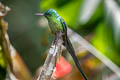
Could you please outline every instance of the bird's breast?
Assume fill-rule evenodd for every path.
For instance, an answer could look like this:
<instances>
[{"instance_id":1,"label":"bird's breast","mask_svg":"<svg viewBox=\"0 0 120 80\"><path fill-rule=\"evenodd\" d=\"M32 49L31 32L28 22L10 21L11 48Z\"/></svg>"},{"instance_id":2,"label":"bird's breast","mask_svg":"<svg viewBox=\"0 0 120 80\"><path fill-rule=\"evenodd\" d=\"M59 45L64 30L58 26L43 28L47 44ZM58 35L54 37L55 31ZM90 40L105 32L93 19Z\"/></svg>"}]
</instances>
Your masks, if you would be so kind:
<instances>
[{"instance_id":1,"label":"bird's breast","mask_svg":"<svg viewBox=\"0 0 120 80\"><path fill-rule=\"evenodd\" d=\"M50 29L53 34L57 33L59 30L62 30L62 26L60 22L58 21L49 21L49 25Z\"/></svg>"}]
</instances>

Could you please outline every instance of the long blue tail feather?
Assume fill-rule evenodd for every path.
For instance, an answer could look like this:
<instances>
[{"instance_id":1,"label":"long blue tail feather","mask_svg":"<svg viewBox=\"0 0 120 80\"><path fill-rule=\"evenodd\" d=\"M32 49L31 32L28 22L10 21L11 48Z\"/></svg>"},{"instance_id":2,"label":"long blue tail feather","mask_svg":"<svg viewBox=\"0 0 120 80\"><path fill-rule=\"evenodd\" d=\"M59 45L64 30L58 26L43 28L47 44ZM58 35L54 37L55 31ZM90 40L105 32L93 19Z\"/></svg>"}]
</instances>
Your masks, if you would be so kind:
<instances>
[{"instance_id":1,"label":"long blue tail feather","mask_svg":"<svg viewBox=\"0 0 120 80\"><path fill-rule=\"evenodd\" d=\"M88 80L86 76L82 70L80 66L80 64L75 54L74 48L73 47L68 37L66 36L65 35L63 39L65 39L64 42L65 40L64 44L66 48L72 57L75 63L81 74L85 80Z\"/></svg>"}]
</instances>

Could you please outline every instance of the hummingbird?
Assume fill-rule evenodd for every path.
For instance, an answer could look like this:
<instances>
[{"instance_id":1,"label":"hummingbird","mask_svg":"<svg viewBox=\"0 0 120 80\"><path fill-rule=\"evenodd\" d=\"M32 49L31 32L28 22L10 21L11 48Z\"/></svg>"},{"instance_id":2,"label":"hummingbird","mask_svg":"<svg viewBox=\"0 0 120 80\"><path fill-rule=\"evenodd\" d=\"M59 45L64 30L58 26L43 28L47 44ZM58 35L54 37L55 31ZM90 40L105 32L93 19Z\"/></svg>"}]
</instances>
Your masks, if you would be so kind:
<instances>
[{"instance_id":1,"label":"hummingbird","mask_svg":"<svg viewBox=\"0 0 120 80\"><path fill-rule=\"evenodd\" d=\"M85 80L88 80L86 76L82 70L80 66L80 64L75 54L74 48L73 47L68 37L67 32L67 26L63 18L60 16L59 15L54 9L50 9L48 10L44 13L37 13L34 15L41 16L45 16L47 18L50 29L53 35L54 33L55 37L59 31L63 33L62 37L63 39L63 44L66 48L72 57L75 63L81 74Z\"/></svg>"}]
</instances>

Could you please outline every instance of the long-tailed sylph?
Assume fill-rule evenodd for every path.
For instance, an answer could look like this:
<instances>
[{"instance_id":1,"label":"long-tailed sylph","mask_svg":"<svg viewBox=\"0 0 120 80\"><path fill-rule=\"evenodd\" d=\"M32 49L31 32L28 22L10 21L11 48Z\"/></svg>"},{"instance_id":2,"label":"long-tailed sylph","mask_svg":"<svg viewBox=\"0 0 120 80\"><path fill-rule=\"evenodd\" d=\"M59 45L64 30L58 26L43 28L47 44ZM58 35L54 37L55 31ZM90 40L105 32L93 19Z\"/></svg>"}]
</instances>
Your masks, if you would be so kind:
<instances>
[{"instance_id":1,"label":"long-tailed sylph","mask_svg":"<svg viewBox=\"0 0 120 80\"><path fill-rule=\"evenodd\" d=\"M57 32L61 31L63 33L62 37L64 42L63 44L66 48L72 57L75 63L81 74L85 80L88 80L86 76L82 70L80 66L80 64L75 54L74 48L73 47L67 35L67 26L63 18L59 16L55 10L54 9L50 9L48 10L44 13L38 13L35 15L41 16L45 16L47 18L51 32L56 36Z\"/></svg>"}]
</instances>

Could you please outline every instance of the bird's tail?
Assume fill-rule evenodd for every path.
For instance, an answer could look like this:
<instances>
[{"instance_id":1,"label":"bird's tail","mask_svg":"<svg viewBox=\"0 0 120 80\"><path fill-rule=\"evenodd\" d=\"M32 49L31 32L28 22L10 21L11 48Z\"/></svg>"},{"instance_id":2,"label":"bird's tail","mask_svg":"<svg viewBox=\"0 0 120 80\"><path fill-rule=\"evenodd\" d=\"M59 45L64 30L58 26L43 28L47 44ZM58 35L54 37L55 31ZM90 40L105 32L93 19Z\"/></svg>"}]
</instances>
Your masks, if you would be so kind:
<instances>
[{"instance_id":1,"label":"bird's tail","mask_svg":"<svg viewBox=\"0 0 120 80\"><path fill-rule=\"evenodd\" d=\"M71 43L68 37L67 36L63 37L66 39L64 41L66 42L64 44L66 48L72 57L75 63L81 74L85 80L88 80L86 76L82 70L80 66L80 64L75 54L75 52Z\"/></svg>"}]
</instances>

